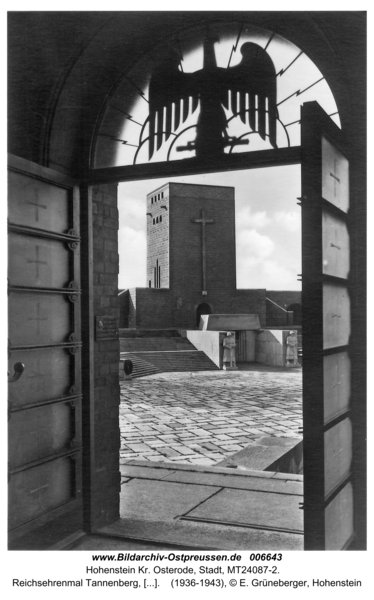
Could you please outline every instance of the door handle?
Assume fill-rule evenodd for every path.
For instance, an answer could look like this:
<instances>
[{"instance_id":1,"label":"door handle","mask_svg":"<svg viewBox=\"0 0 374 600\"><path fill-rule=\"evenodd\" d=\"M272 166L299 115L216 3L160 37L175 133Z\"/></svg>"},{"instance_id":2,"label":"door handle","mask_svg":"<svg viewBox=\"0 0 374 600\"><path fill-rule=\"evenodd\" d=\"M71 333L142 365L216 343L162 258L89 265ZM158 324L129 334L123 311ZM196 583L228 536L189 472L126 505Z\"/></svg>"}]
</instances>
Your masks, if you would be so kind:
<instances>
[{"instance_id":1,"label":"door handle","mask_svg":"<svg viewBox=\"0 0 374 600\"><path fill-rule=\"evenodd\" d=\"M11 376L9 376L9 371L8 374L8 383L11 383L17 381L21 376L25 368L24 364L20 362L16 362L14 366L14 374Z\"/></svg>"}]
</instances>

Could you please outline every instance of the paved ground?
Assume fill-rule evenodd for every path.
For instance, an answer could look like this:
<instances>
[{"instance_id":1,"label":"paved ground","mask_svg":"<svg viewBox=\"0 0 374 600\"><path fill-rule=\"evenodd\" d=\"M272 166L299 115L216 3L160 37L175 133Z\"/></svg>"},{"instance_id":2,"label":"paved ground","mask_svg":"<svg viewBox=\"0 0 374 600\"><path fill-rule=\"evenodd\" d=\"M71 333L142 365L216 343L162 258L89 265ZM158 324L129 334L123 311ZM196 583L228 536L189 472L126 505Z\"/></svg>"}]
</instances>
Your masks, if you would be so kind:
<instances>
[{"instance_id":1,"label":"paved ground","mask_svg":"<svg viewBox=\"0 0 374 600\"><path fill-rule=\"evenodd\" d=\"M159 462L173 462L200 465L214 465L264 436L291 437L301 437L299 429L302 425L302 388L301 369L278 369L250 366L248 370L233 372L164 373L121 382L121 399L120 412L121 444L120 457L122 465L128 458Z\"/></svg>"}]
</instances>

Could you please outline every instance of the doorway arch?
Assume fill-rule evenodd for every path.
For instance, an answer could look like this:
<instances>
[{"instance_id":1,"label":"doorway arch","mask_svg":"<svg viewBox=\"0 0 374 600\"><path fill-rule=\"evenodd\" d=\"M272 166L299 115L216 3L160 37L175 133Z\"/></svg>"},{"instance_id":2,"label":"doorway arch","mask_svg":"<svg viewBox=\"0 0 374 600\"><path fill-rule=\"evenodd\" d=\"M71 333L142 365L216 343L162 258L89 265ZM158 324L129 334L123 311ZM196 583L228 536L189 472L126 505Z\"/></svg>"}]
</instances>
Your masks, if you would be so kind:
<instances>
[{"instance_id":1,"label":"doorway arch","mask_svg":"<svg viewBox=\"0 0 374 600\"><path fill-rule=\"evenodd\" d=\"M197 306L196 313L196 326L199 327L201 315L210 315L212 311L210 305L207 303L202 303Z\"/></svg>"}]
</instances>

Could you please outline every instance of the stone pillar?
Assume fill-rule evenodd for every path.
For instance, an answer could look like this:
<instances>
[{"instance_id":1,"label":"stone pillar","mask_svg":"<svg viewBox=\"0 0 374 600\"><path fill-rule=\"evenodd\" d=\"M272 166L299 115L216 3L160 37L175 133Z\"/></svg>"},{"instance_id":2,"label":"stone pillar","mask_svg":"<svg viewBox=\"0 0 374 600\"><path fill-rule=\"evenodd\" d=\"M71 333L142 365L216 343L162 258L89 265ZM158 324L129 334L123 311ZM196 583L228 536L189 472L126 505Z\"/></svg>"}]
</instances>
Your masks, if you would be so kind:
<instances>
[{"instance_id":1,"label":"stone pillar","mask_svg":"<svg viewBox=\"0 0 374 600\"><path fill-rule=\"evenodd\" d=\"M119 308L118 291L118 270L119 266L118 245L118 229L117 184L96 185L86 198L82 197L82 213L87 229L83 235L88 247L88 264L82 264L82 275L87 279L82 298L83 354L83 377L84 393L83 416L84 456L84 495L85 527L86 531L94 531L101 527L111 523L119 518L119 494L120 490L119 451L120 444L119 415L120 390L119 385L119 342L118 335L107 339L97 339L95 333L95 325L97 317L115 317L115 325L118 331Z\"/></svg>"}]
</instances>

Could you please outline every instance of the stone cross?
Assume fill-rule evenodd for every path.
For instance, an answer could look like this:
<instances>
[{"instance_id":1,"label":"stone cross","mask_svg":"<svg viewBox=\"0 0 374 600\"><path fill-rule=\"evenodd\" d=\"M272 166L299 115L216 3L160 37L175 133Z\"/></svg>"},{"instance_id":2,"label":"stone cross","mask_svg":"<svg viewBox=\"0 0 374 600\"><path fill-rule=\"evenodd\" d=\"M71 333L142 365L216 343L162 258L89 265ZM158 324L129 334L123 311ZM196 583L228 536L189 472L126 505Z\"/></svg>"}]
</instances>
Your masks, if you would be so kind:
<instances>
[{"instance_id":1,"label":"stone cross","mask_svg":"<svg viewBox=\"0 0 374 600\"><path fill-rule=\"evenodd\" d=\"M209 219L205 216L205 212L202 208L201 213L201 217L193 220L194 223L201 223L202 229L202 278L203 288L202 292L206 294L206 236L206 231L205 227L207 223L208 224L214 223L214 219Z\"/></svg>"}]
</instances>

